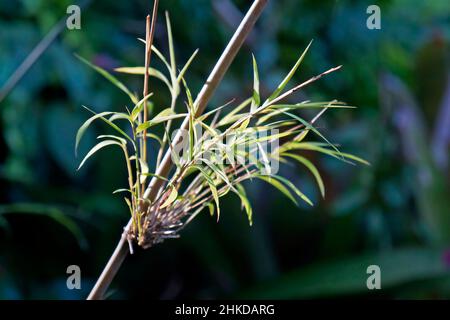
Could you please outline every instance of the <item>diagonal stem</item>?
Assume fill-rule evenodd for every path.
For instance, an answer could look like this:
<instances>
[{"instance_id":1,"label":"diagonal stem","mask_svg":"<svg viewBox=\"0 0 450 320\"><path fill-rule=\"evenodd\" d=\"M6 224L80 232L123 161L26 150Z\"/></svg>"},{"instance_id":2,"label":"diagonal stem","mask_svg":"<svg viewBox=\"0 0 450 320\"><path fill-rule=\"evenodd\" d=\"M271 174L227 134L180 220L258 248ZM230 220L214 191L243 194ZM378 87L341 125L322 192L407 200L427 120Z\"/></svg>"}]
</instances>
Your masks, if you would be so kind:
<instances>
[{"instance_id":1,"label":"diagonal stem","mask_svg":"<svg viewBox=\"0 0 450 320\"><path fill-rule=\"evenodd\" d=\"M14 72L7 80L4 85L0 89L0 102L4 100L8 95L15 87L22 78L30 69L55 40L64 29L66 27L66 23L67 17L65 16L59 20L45 36L34 48L25 59ZM91 0L87 0L78 5L82 8L86 8L91 2Z\"/></svg>"},{"instance_id":2,"label":"diagonal stem","mask_svg":"<svg viewBox=\"0 0 450 320\"><path fill-rule=\"evenodd\" d=\"M231 39L212 71L203 87L197 97L195 103L198 115L203 112L222 79L245 40L248 36L267 3L267 0L255 0ZM124 229L122 236L107 264L88 297L88 300L102 299L111 282L118 271L128 252L126 235L132 224L131 219ZM166 177L168 174L172 165L171 157L169 148L155 174ZM151 199L157 194L163 181L162 179L153 178L151 181L144 194L144 198ZM187 117L182 124L180 129L187 129L190 120ZM181 134L177 134L172 143L175 144L181 140Z\"/></svg>"}]
</instances>

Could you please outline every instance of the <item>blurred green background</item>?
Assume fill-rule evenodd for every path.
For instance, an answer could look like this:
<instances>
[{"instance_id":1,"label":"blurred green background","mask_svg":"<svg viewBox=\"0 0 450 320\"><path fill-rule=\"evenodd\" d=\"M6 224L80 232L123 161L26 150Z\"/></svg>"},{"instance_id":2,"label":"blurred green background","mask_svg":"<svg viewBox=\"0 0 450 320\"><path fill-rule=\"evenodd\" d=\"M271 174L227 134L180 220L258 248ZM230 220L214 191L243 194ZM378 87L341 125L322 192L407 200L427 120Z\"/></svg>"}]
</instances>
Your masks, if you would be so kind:
<instances>
[{"instance_id":1,"label":"blurred green background","mask_svg":"<svg viewBox=\"0 0 450 320\"><path fill-rule=\"evenodd\" d=\"M450 136L450 2L445 0L347 1L280 0L270 1L256 28L234 62L214 98L212 105L219 105L232 98L243 99L251 94L252 79L251 52L258 58L263 91L266 95L276 86L310 41L314 42L295 79L297 83L336 65L344 65L342 70L313 84L297 95L298 100L342 100L359 109L328 111L320 125L322 132L343 149L371 161L371 167L353 166L314 154L309 155L322 171L326 187L326 198L322 200L311 176L303 167L282 167L282 173L295 181L316 204L313 208L293 205L280 194L266 185L255 182L247 185L254 209L254 225L250 227L237 199L232 196L224 198L220 223L204 214L183 231L180 239L167 241L147 251L139 250L125 261L107 296L113 299L145 298L158 299L189 298L317 298L321 297L450 298L450 208L448 147ZM123 111L128 99L103 78L78 61L73 54L77 53L107 70L117 67L143 65L143 45L135 38L144 37L145 17L151 10L152 0L114 1L98 0L86 4L81 10L81 31L62 28L59 35L0 103L0 299L84 299L112 252L129 217L128 209L120 197L110 192L127 184L121 155L113 149L103 151L81 171L75 171L80 159L74 156L75 131L89 115L80 105L87 105L98 111ZM155 37L156 44L164 53L168 52L163 11L168 10L171 16L178 61L183 64L197 47L201 50L187 75L193 93L198 91L251 1L209 0L165 0L160 3L159 19ZM66 13L70 0L15 0L0 2L0 84L1 88L37 44ZM66 286L66 267L73 264L81 266L82 290L68 290ZM372 264L380 265L382 290L369 291L366 287L366 268ZM367 7L376 3L381 9L381 30L370 30L366 27ZM152 91L157 92L156 109L166 107L168 93L157 81L151 80ZM136 92L141 92L142 81L140 77L117 75ZM82 155L105 127L98 125L84 138ZM162 67L155 58L153 66Z\"/></svg>"}]
</instances>

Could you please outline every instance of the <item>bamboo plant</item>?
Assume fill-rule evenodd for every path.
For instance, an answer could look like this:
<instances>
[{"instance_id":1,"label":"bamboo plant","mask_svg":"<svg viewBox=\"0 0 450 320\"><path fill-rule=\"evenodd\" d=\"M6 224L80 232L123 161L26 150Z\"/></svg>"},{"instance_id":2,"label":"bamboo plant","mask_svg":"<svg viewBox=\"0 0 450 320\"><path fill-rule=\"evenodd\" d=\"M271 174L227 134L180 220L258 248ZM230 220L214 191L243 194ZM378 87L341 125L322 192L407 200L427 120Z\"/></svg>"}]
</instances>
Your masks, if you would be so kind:
<instances>
[{"instance_id":1,"label":"bamboo plant","mask_svg":"<svg viewBox=\"0 0 450 320\"><path fill-rule=\"evenodd\" d=\"M89 158L105 147L117 147L123 152L124 168L128 175L128 183L123 189L115 190L114 194L122 194L130 213L130 224L125 230L124 237L132 254L134 244L149 248L167 239L179 237L181 230L191 223L197 215L207 212L219 222L221 198L228 194L235 194L240 200L250 225L253 220L252 206L245 190L245 182L254 179L261 180L273 186L296 204L300 200L312 205L312 201L292 181L278 174L271 167L271 163L297 162L311 172L314 177L321 195L325 197L325 187L319 171L315 165L304 155L304 151L315 151L349 163L368 163L359 157L342 152L315 127L315 122L330 108L352 108L344 103L335 100L314 102L304 101L293 103L286 101L292 94L331 72L338 70L340 66L328 70L288 89L291 79L298 70L310 47L310 42L283 80L268 97L261 96L257 59L252 56L253 74L253 90L245 101L231 101L219 107L212 107L203 114L206 103L193 98L187 80L190 65L196 61L198 50L194 51L182 68L178 70L174 43L169 15L165 15L169 53L166 57L153 43L157 6L156 0L151 21L147 16L146 39L140 39L145 45L145 66L117 68L115 72L143 76L144 88L142 96L134 94L112 74L80 57L80 59L100 73L128 96L133 107L122 112L105 112L97 113L86 107L93 114L80 128L76 136L76 149L89 125L99 120L107 124L116 133L97 136L99 141L84 157L79 166L80 170ZM169 107L156 112L159 108L151 101L156 93L148 90L149 77L162 82L170 93ZM160 70L150 67L150 59L153 53L161 62L165 69ZM311 120L301 115L304 109L313 109L318 112ZM180 119L185 119L181 127L186 126L185 130L174 131L174 124ZM169 170L162 170L169 157L174 166ZM155 169L149 166L148 155L155 156ZM153 140L158 148L149 152L149 140ZM267 150L267 145L274 142L277 147ZM162 128L162 135L156 134L158 125Z\"/></svg>"}]
</instances>

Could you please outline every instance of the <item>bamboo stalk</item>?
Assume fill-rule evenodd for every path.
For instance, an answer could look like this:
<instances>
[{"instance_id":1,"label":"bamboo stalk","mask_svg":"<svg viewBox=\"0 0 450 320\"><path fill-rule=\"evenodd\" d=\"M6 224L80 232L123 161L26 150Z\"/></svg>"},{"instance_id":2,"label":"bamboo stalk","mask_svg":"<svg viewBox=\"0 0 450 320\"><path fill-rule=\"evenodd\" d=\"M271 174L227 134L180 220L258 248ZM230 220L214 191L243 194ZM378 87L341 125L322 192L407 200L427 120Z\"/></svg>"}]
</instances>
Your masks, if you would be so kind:
<instances>
[{"instance_id":1,"label":"bamboo stalk","mask_svg":"<svg viewBox=\"0 0 450 320\"><path fill-rule=\"evenodd\" d=\"M204 110L236 55L239 50L252 29L267 3L267 0L255 0L220 57L195 101L195 105L197 109L197 115L201 114ZM122 236L107 264L88 297L88 300L102 299L112 280L118 271L128 252L126 235L132 224L132 220L130 220L124 229ZM169 148L156 172L159 176L167 176L172 165L171 157ZM144 194L144 198L151 199L156 195L163 181L154 177L151 181ZM181 129L187 129L189 121L188 116L181 125ZM181 138L181 134L178 134L173 141L175 145Z\"/></svg>"}]
</instances>

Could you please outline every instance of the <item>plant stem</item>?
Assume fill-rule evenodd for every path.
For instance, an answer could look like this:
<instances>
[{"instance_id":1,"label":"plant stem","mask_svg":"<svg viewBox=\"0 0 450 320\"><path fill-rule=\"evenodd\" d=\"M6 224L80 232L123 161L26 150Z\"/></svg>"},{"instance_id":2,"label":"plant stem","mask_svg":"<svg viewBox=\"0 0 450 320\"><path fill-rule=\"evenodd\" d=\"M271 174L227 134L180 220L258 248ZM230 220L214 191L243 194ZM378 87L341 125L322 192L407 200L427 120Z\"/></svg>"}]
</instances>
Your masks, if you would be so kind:
<instances>
[{"instance_id":1,"label":"plant stem","mask_svg":"<svg viewBox=\"0 0 450 320\"><path fill-rule=\"evenodd\" d=\"M267 0L255 0L239 26L216 64L199 94L194 104L197 110L197 115L202 113L242 45L252 29L267 3ZM131 219L124 229L122 236L107 264L88 297L88 300L102 299L112 280L118 271L128 252L126 234L132 224ZM170 148L166 153L156 173L158 175L165 177L167 176L172 165ZM144 198L151 200L158 192L163 180L161 179L153 178L150 183L144 194ZM189 123L189 119L187 116L181 126L181 129L186 129ZM176 144L181 138L181 130L172 143Z\"/></svg>"},{"instance_id":2,"label":"plant stem","mask_svg":"<svg viewBox=\"0 0 450 320\"><path fill-rule=\"evenodd\" d=\"M147 97L149 90L148 86L149 74L149 68L151 60L151 49L155 30L159 0L155 0L154 3L151 22L151 28L150 25L150 17L151 16L147 15L146 22L146 41L145 64L144 86L143 91L143 97ZM147 163L147 130L144 130L142 136L143 141L142 146L143 146L141 155L144 163ZM143 122L146 122L148 118L147 100L145 100L143 104ZM142 191L145 187L144 182L142 185Z\"/></svg>"}]
</instances>

